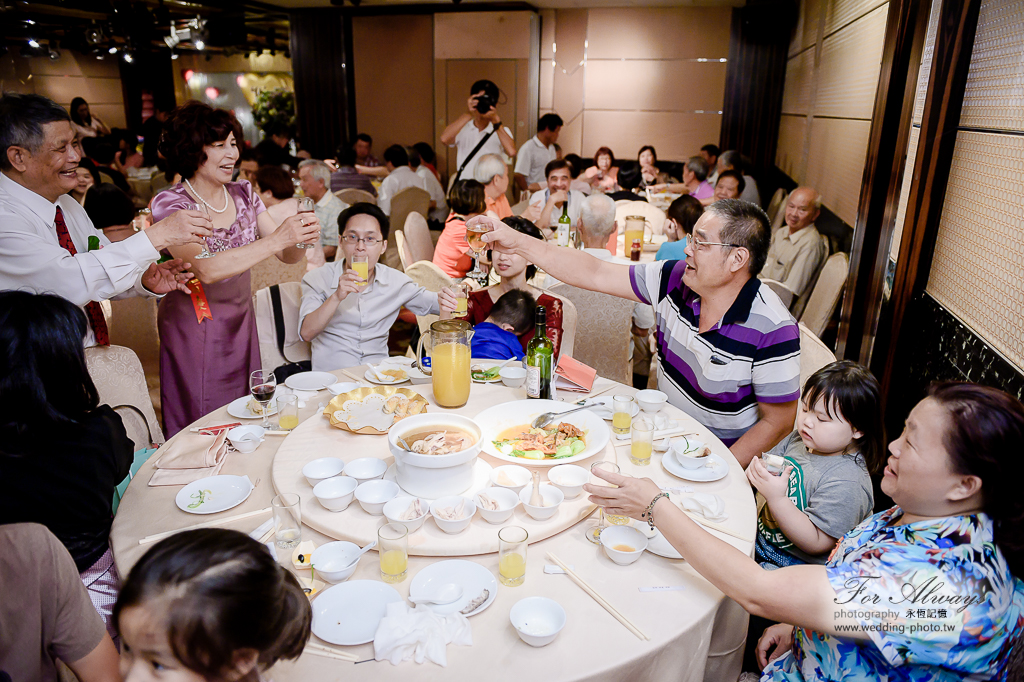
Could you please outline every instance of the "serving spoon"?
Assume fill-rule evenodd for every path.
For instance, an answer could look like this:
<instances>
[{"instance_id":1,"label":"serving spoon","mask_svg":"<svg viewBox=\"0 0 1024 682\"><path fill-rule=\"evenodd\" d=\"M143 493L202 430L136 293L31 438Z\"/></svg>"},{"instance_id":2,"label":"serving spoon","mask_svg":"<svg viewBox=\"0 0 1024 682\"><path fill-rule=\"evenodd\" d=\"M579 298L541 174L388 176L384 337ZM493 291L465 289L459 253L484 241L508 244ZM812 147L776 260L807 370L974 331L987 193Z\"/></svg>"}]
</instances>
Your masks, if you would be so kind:
<instances>
[{"instance_id":1,"label":"serving spoon","mask_svg":"<svg viewBox=\"0 0 1024 682\"><path fill-rule=\"evenodd\" d=\"M586 405L584 406L557 413L551 412L544 413L535 418L531 424L531 427L536 428L544 428L556 419L566 415L593 407L593 405Z\"/></svg>"}]
</instances>

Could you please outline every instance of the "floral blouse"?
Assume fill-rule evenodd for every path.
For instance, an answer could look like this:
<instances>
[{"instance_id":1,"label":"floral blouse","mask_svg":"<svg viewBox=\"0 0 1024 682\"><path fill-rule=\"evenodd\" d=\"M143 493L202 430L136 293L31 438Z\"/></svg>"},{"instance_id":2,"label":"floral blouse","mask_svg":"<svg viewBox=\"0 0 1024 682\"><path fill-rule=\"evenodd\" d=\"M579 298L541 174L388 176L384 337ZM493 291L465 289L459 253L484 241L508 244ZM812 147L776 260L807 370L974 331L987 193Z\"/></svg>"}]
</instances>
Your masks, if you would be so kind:
<instances>
[{"instance_id":1,"label":"floral blouse","mask_svg":"<svg viewBox=\"0 0 1024 682\"><path fill-rule=\"evenodd\" d=\"M904 512L897 506L866 519L839 541L825 569L837 597L836 609L856 610L858 623L867 630L871 641L859 641L795 628L792 651L767 666L761 682L819 680L869 681L884 680L930 681L979 680L1005 680L1006 665L1015 636L1024 628L1024 584L1010 573L1004 557L993 542L993 521L985 514L943 518L902 525L892 525ZM877 602L864 601L865 597L877 597Z\"/></svg>"}]
</instances>

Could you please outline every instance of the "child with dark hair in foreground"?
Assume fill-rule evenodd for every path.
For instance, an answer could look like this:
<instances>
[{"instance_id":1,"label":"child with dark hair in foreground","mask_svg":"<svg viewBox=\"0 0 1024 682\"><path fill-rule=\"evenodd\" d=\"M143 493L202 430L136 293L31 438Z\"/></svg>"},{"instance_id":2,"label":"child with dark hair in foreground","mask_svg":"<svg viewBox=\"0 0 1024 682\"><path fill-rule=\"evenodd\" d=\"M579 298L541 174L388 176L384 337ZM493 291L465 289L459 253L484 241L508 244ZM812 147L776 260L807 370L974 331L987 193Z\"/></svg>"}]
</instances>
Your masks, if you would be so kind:
<instances>
[{"instance_id":1,"label":"child with dark hair in foreground","mask_svg":"<svg viewBox=\"0 0 1024 682\"><path fill-rule=\"evenodd\" d=\"M512 358L522 360L525 354L519 336L533 328L536 300L530 293L520 290L513 290L507 292L496 301L487 318L475 326L471 344L472 356L476 358L499 359L504 360Z\"/></svg>"},{"instance_id":2,"label":"child with dark hair in foreground","mask_svg":"<svg viewBox=\"0 0 1024 682\"><path fill-rule=\"evenodd\" d=\"M298 658L310 636L311 606L296 578L275 560L263 545L242 533L225 529L210 528L181 532L156 544L134 565L122 588L112 614L122 641L121 673L127 682L155 679L255 682L278 660Z\"/></svg>"}]
</instances>

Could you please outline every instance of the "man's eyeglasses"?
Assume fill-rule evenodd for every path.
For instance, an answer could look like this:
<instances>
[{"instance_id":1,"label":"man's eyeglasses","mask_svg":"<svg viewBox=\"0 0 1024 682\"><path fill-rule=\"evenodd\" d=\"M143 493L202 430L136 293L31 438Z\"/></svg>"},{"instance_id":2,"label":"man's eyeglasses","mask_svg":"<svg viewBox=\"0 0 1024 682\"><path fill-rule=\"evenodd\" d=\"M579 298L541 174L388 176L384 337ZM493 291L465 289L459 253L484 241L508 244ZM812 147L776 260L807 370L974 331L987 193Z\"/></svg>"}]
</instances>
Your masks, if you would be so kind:
<instances>
[{"instance_id":1,"label":"man's eyeglasses","mask_svg":"<svg viewBox=\"0 0 1024 682\"><path fill-rule=\"evenodd\" d=\"M741 248L743 245L732 243L711 242L701 241L694 232L692 239L695 248L701 249L710 246L720 246L736 248Z\"/></svg>"},{"instance_id":2,"label":"man's eyeglasses","mask_svg":"<svg viewBox=\"0 0 1024 682\"><path fill-rule=\"evenodd\" d=\"M369 237L361 238L355 235L346 235L341 238L345 243L354 245L360 242L365 243L367 247L372 247L384 240L373 237Z\"/></svg>"}]
</instances>

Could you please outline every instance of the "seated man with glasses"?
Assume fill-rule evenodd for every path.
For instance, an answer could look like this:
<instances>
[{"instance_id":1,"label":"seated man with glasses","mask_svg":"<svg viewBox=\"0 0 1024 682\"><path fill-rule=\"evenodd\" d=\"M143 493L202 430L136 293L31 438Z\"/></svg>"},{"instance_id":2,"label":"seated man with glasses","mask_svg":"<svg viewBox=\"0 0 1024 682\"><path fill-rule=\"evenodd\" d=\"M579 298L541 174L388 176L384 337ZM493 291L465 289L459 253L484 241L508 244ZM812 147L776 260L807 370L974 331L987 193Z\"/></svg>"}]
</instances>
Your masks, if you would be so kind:
<instances>
[{"instance_id":1,"label":"seated man with glasses","mask_svg":"<svg viewBox=\"0 0 1024 682\"><path fill-rule=\"evenodd\" d=\"M653 305L657 314L658 352L658 388L668 395L670 403L692 416L724 442L742 466L775 445L793 429L800 388L799 327L779 298L756 277L768 257L770 228L766 213L751 203L728 198L710 205L696 222L685 262L674 260L628 265L598 259L586 253L532 239L485 215L472 218L469 225L485 223L494 230L483 237L495 251L520 255L559 280L578 287Z\"/></svg>"},{"instance_id":2,"label":"seated man with glasses","mask_svg":"<svg viewBox=\"0 0 1024 682\"><path fill-rule=\"evenodd\" d=\"M377 262L387 246L389 219L380 208L368 203L358 203L344 210L338 218L342 258L307 273L303 279L299 321L300 337L312 344L312 368L318 371L328 371L379 362L388 356L388 334L403 305L417 315L440 314L437 295L417 285L406 275Z\"/></svg>"}]
</instances>

